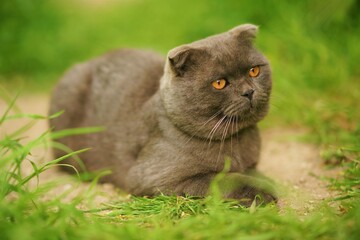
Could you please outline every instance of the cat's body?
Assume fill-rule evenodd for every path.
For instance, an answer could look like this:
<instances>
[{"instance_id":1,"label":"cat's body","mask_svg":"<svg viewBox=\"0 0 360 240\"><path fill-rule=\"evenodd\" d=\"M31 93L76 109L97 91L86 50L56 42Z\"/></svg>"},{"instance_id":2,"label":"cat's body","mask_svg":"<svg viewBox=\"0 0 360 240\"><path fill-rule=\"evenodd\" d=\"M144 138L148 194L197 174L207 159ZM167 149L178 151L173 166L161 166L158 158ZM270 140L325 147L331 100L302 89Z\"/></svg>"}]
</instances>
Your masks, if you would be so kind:
<instances>
[{"instance_id":1,"label":"cat's body","mask_svg":"<svg viewBox=\"0 0 360 240\"><path fill-rule=\"evenodd\" d=\"M253 197L260 192L270 201L272 197L263 192L262 183L252 183L253 178L243 174L255 168L259 158L260 148L260 139L256 123L266 115L271 88L270 69L265 58L253 48L251 43L257 30L255 26L247 24L239 26L228 32L176 48L169 52L167 60L152 52L125 49L110 53L86 63L78 65L66 74L54 91L50 113L65 110L63 115L51 121L56 130L78 127L95 126L104 126L106 130L101 133L64 138L62 142L75 150L88 147L93 148L81 156L88 170L111 169L113 173L102 180L114 183L133 194L140 195L172 194L204 196L208 191L210 183L214 176L223 170L226 157L231 160L231 167L227 175L231 182L231 190L224 190L224 195L231 197ZM256 78L249 78L248 73L255 66L262 70ZM213 85L219 79L226 79L226 86L220 89ZM61 155L60 151L55 151L55 155ZM73 160L69 162L77 167Z\"/></svg>"}]
</instances>

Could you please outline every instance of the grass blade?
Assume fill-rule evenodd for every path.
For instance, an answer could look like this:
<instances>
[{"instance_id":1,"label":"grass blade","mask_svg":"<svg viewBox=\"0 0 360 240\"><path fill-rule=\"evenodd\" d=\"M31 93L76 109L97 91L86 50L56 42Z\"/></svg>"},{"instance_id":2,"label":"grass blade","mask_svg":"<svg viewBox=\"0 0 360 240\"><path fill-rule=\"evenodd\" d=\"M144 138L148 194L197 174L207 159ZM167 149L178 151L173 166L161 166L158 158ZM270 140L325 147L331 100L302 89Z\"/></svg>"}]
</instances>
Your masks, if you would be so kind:
<instances>
[{"instance_id":1,"label":"grass blade","mask_svg":"<svg viewBox=\"0 0 360 240\"><path fill-rule=\"evenodd\" d=\"M106 129L103 127L85 127L83 128L75 128L62 130L55 132L53 132L50 134L52 139L56 140L67 136L79 135L86 134L96 133L104 131Z\"/></svg>"},{"instance_id":2,"label":"grass blade","mask_svg":"<svg viewBox=\"0 0 360 240\"><path fill-rule=\"evenodd\" d=\"M0 119L0 125L2 125L11 109L14 107L16 101L20 94L19 91L15 96L9 103L5 111Z\"/></svg>"}]
</instances>

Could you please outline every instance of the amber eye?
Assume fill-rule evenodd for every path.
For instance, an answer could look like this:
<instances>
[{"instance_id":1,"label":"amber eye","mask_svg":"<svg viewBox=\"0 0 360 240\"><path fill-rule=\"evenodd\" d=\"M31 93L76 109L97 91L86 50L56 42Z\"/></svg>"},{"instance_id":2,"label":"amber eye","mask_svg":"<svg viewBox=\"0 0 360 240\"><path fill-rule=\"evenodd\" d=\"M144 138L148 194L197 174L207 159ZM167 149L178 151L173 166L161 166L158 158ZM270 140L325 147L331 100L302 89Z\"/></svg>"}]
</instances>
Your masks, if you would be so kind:
<instances>
[{"instance_id":1,"label":"amber eye","mask_svg":"<svg viewBox=\"0 0 360 240\"><path fill-rule=\"evenodd\" d=\"M224 79L219 79L221 80L217 80L212 82L212 86L217 90L221 90L222 89L227 85L227 81Z\"/></svg>"},{"instance_id":2,"label":"amber eye","mask_svg":"<svg viewBox=\"0 0 360 240\"><path fill-rule=\"evenodd\" d=\"M260 72L260 67L258 66L254 66L256 67L252 67L249 71L249 76L252 77L256 77L258 76Z\"/></svg>"}]
</instances>

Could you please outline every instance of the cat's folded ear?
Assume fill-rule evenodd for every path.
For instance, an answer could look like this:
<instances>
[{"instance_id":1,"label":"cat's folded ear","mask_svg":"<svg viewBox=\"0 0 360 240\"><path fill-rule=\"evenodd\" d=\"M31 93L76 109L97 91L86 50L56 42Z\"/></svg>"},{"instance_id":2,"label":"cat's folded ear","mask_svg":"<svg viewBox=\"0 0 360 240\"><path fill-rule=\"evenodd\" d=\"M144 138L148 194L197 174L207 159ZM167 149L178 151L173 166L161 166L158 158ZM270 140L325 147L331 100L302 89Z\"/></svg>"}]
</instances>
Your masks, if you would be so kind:
<instances>
[{"instance_id":1,"label":"cat's folded ear","mask_svg":"<svg viewBox=\"0 0 360 240\"><path fill-rule=\"evenodd\" d=\"M242 24L230 30L229 33L240 40L249 40L251 41L255 38L258 31L258 26L251 24Z\"/></svg>"},{"instance_id":2,"label":"cat's folded ear","mask_svg":"<svg viewBox=\"0 0 360 240\"><path fill-rule=\"evenodd\" d=\"M197 59L198 54L201 54L201 50L187 45L183 45L175 48L169 51L168 56L169 63L172 70L175 74L177 76L183 76L195 63L196 57Z\"/></svg>"}]
</instances>

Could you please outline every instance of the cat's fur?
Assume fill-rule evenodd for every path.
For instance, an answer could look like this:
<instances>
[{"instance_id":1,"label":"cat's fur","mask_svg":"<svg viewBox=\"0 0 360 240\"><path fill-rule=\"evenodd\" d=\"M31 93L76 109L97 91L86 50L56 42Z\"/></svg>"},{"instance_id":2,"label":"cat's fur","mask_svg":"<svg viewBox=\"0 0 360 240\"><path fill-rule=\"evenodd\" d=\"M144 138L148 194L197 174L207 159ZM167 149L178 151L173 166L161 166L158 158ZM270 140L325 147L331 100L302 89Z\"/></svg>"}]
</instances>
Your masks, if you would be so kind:
<instances>
[{"instance_id":1,"label":"cat's fur","mask_svg":"<svg viewBox=\"0 0 360 240\"><path fill-rule=\"evenodd\" d=\"M124 49L109 53L93 60L76 66L67 73L55 88L52 99L50 113L65 110L64 114L52 120L51 125L56 130L89 126L103 126L107 129L101 133L76 136L63 138L61 142L75 150L91 147L91 150L80 155L88 171L111 168L112 174L103 178L104 181L111 182L135 195L155 195L161 193L170 194L203 196L208 192L210 183L214 176L223 170L226 157L231 160L230 170L220 182L226 197L253 199L256 194L263 195L266 201L273 200L272 194L266 194L266 182L247 173L255 168L259 158L260 146L260 138L256 123L264 117L268 110L271 87L271 73L269 64L265 57L254 48L252 43L258 28L250 24L244 24L224 33L172 49L168 54L166 61L159 55L146 51ZM222 90L215 90L212 86L212 81L225 78L229 84ZM260 65L260 75L255 78L248 77L249 68ZM251 99L246 93L250 89L255 90ZM80 167L75 161L69 160L70 164ZM60 151L56 150L55 154L60 157Z\"/></svg>"}]
</instances>

